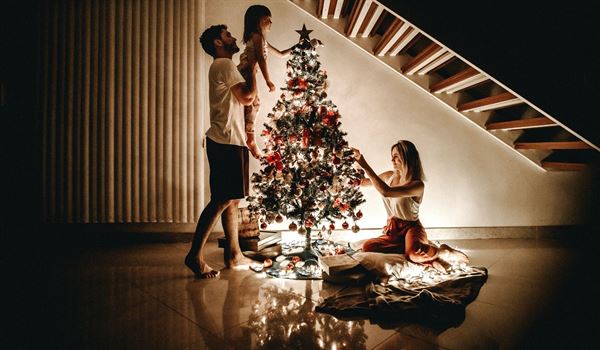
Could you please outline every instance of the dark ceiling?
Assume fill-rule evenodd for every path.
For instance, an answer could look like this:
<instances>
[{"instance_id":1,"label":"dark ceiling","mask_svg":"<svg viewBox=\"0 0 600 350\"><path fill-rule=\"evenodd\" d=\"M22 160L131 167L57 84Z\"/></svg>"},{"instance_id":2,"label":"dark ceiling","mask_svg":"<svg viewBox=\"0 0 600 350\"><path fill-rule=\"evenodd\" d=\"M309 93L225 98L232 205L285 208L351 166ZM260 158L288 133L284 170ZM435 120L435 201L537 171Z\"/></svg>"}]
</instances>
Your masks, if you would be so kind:
<instances>
[{"instance_id":1,"label":"dark ceiling","mask_svg":"<svg viewBox=\"0 0 600 350\"><path fill-rule=\"evenodd\" d=\"M590 4L579 1L551 2L505 0L501 1L455 1L379 0L385 5L514 91L595 144L600 146L600 139L596 119L600 118L596 104L600 99L597 86L592 83L599 78L598 60L595 54L595 46L599 44L599 30L596 26L598 13L590 8Z\"/></svg>"}]
</instances>

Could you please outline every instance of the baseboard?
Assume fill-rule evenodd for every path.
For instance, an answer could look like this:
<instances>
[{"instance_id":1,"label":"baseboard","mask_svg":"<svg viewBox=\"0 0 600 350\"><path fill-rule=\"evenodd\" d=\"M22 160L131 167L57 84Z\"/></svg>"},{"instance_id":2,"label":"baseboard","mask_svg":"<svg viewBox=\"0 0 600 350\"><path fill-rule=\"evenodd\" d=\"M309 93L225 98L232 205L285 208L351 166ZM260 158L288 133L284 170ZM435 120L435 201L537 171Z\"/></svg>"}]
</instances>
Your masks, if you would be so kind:
<instances>
[{"instance_id":1,"label":"baseboard","mask_svg":"<svg viewBox=\"0 0 600 350\"><path fill-rule=\"evenodd\" d=\"M95 233L192 233L195 231L196 223L72 223L70 224L45 224L43 227L53 232L72 232Z\"/></svg>"},{"instance_id":2,"label":"baseboard","mask_svg":"<svg viewBox=\"0 0 600 350\"><path fill-rule=\"evenodd\" d=\"M137 223L135 224L52 224L44 225L43 231L52 232L54 236L91 240L95 237L104 240L116 239L121 240L169 242L191 242L195 228L195 223ZM553 226L514 226L492 227L430 227L426 228L429 238L435 240L462 239L508 239L512 238L531 239L549 238L553 239L577 236L587 236L595 232L592 227L581 225L557 225ZM214 231L211 235L211 239L216 239L224 235L222 231ZM371 228L367 230L381 230L381 228Z\"/></svg>"},{"instance_id":3,"label":"baseboard","mask_svg":"<svg viewBox=\"0 0 600 350\"><path fill-rule=\"evenodd\" d=\"M562 225L558 226L519 226L497 227L462 227L440 228L425 228L429 238L435 240L460 239L509 239L513 238L526 239L558 239L558 238L582 234L589 234L589 227L577 225Z\"/></svg>"}]
</instances>

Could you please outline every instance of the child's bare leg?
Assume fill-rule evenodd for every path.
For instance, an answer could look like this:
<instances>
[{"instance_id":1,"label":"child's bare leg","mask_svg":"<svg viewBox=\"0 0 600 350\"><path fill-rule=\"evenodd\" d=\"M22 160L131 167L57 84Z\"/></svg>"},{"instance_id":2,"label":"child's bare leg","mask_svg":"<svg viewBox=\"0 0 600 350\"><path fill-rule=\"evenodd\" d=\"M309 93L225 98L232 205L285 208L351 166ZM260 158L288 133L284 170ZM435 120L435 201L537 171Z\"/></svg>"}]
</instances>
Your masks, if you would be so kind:
<instances>
[{"instance_id":1,"label":"child's bare leg","mask_svg":"<svg viewBox=\"0 0 600 350\"><path fill-rule=\"evenodd\" d=\"M254 136L254 132L247 132L246 134L247 138L246 143L248 147L250 152L254 158L259 159L262 155L262 153L256 143Z\"/></svg>"},{"instance_id":2,"label":"child's bare leg","mask_svg":"<svg viewBox=\"0 0 600 350\"><path fill-rule=\"evenodd\" d=\"M253 106L245 106L244 110L245 114L245 119L246 143L248 147L250 152L254 158L258 159L263 155L259 148L255 140L254 133L254 125L256 117L260 104L258 97L256 97L252 105Z\"/></svg>"}]
</instances>

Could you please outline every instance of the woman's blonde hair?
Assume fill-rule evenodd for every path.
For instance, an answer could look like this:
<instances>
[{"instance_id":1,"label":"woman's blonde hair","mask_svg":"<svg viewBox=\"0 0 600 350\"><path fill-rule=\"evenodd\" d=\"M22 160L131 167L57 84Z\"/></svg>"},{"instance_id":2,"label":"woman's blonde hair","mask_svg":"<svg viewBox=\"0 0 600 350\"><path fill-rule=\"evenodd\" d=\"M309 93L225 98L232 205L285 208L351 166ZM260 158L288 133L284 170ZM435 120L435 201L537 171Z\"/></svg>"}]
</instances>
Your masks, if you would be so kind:
<instances>
[{"instance_id":1,"label":"woman's blonde hair","mask_svg":"<svg viewBox=\"0 0 600 350\"><path fill-rule=\"evenodd\" d=\"M414 144L407 140L400 140L392 146L390 152L392 152L394 148L398 148L397 149L405 164L406 164L407 170L406 178L412 180L418 180L425 181L425 174L423 170L421 162L419 153Z\"/></svg>"}]
</instances>

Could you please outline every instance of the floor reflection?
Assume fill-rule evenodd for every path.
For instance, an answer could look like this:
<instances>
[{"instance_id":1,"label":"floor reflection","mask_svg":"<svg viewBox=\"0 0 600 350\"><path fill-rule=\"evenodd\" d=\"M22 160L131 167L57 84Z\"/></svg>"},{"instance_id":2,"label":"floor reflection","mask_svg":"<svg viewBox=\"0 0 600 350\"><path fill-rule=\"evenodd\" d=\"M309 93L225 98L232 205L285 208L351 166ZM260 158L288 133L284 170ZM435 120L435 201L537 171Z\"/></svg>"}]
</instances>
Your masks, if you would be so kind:
<instances>
[{"instance_id":1,"label":"floor reflection","mask_svg":"<svg viewBox=\"0 0 600 350\"><path fill-rule=\"evenodd\" d=\"M292 290L284 290L272 285L262 288L262 297L256 300L252 308L252 312L248 320L247 327L252 333L252 348L261 349L366 349L366 342L367 336L364 330L364 321L339 321L334 317L314 311L315 306L313 301L296 293ZM313 295L311 283L307 281L305 285L305 296Z\"/></svg>"},{"instance_id":2,"label":"floor reflection","mask_svg":"<svg viewBox=\"0 0 600 350\"><path fill-rule=\"evenodd\" d=\"M215 305L216 300L208 297L208 289L215 288L215 284L210 281L191 281L186 287L189 298L193 305L196 322L199 326L205 341L204 345L210 349L223 349L223 341L230 344L237 344L239 348L244 349L249 348L251 341L250 332L238 326L248 320L240 318L240 310L247 306L257 298L259 293L259 285L256 281L255 277L251 275L247 275L243 278L236 274L225 272L221 274L220 280L227 280L227 288L224 302L221 310L222 320L222 324L218 324L215 312Z\"/></svg>"}]
</instances>

